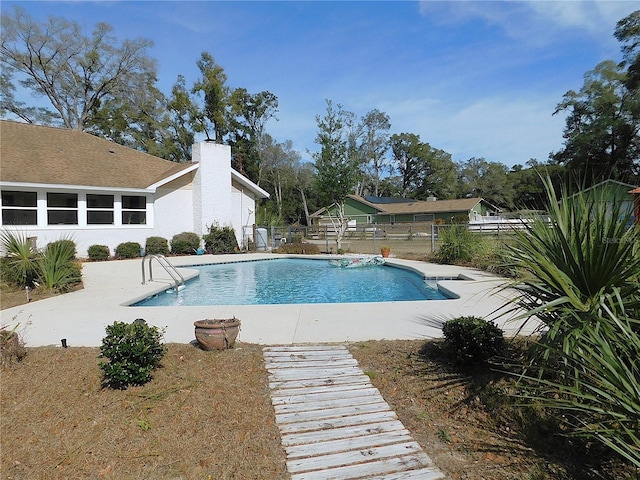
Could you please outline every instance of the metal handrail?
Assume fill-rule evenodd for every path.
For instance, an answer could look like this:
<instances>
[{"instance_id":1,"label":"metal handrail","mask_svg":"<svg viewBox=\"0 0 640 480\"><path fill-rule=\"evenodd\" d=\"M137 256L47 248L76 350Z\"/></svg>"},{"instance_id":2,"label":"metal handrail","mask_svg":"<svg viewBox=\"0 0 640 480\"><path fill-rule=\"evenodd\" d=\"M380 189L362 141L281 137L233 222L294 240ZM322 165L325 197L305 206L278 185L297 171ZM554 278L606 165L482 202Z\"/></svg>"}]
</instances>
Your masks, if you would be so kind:
<instances>
[{"instance_id":1,"label":"metal handrail","mask_svg":"<svg viewBox=\"0 0 640 480\"><path fill-rule=\"evenodd\" d=\"M184 285L184 280L183 276L179 273L175 266L168 261L164 255L156 254L152 254L144 256L142 260L142 285L146 284L145 275L145 270L144 265L147 258L149 259L149 281L153 281L152 260L155 259L165 270L171 277L175 283L174 288L178 288L179 285Z\"/></svg>"}]
</instances>

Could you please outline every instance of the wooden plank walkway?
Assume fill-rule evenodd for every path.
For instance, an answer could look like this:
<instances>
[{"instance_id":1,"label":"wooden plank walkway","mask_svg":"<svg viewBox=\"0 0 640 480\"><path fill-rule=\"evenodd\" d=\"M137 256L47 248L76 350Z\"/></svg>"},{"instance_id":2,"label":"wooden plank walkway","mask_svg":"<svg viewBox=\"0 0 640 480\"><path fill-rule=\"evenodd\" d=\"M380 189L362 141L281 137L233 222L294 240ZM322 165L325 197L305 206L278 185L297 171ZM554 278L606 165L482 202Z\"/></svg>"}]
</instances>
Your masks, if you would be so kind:
<instances>
[{"instance_id":1,"label":"wooden plank walkway","mask_svg":"<svg viewBox=\"0 0 640 480\"><path fill-rule=\"evenodd\" d=\"M272 401L287 457L287 467L292 480L343 480L356 479L379 480L426 480L445 479L444 475L415 441L358 365L347 349L342 346L299 346L265 347L263 352L269 377Z\"/></svg>"}]
</instances>

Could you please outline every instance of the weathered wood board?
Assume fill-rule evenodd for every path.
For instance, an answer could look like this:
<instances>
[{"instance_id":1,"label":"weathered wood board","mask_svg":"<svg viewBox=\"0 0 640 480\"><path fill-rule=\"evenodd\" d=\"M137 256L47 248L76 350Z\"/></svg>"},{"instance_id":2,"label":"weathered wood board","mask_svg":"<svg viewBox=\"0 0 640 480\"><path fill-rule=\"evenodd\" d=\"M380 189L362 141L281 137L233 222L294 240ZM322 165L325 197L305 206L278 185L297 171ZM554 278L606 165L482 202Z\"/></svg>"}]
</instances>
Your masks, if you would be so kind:
<instances>
[{"instance_id":1,"label":"weathered wood board","mask_svg":"<svg viewBox=\"0 0 640 480\"><path fill-rule=\"evenodd\" d=\"M344 346L303 345L299 346L265 347L264 352L265 365L268 371L272 402L287 457L287 467L293 480L434 480L446 478L407 431Z\"/></svg>"}]
</instances>

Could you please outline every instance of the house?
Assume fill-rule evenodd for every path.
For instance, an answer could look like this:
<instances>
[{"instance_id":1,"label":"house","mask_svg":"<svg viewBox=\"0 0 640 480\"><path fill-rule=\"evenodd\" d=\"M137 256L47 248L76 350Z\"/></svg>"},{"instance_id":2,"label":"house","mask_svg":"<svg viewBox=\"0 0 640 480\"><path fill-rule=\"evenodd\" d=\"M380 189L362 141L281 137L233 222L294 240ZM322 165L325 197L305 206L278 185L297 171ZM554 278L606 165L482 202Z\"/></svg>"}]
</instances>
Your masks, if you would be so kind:
<instances>
[{"instance_id":1,"label":"house","mask_svg":"<svg viewBox=\"0 0 640 480\"><path fill-rule=\"evenodd\" d=\"M622 182L615 180L609 179L593 185L579 192L581 194L593 191L597 192L610 198L610 202L620 202L620 211L625 214L629 214L629 218L631 225L634 221L638 224L638 216L640 213L640 201L637 194L640 193L640 189L638 186ZM568 197L570 198L579 194L575 194Z\"/></svg>"},{"instance_id":2,"label":"house","mask_svg":"<svg viewBox=\"0 0 640 480\"><path fill-rule=\"evenodd\" d=\"M203 235L211 225L230 226L234 228L239 245L245 245L251 240L257 201L270 195L231 167L231 152L229 146L209 142L195 143L192 162L179 164L144 153L80 131L0 120L0 186L2 202L1 228L13 228L24 233L40 247L62 238L71 238L77 243L79 256L84 256L91 244L107 245L112 252L122 242L134 241L144 245L149 236L160 236L170 240L177 233L188 231Z\"/></svg>"},{"instance_id":3,"label":"house","mask_svg":"<svg viewBox=\"0 0 640 480\"><path fill-rule=\"evenodd\" d=\"M400 198L347 195L344 204L344 214L350 221L350 227L363 224L423 223L428 222L449 223L453 220L466 222L473 221L482 217L496 215L500 210L481 198L469 198L450 200L437 200L434 196L424 201ZM314 225L323 226L332 224L329 217L331 215L335 218L335 206L322 208L310 216Z\"/></svg>"}]
</instances>

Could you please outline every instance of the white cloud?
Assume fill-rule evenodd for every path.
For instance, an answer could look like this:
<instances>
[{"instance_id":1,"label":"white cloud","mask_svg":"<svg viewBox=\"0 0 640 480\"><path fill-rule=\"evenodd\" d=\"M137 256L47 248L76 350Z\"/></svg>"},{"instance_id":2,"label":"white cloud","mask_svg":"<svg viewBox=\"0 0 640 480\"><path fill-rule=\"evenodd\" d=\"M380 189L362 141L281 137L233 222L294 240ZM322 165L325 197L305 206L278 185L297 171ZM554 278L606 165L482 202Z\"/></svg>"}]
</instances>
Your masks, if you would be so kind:
<instances>
[{"instance_id":1,"label":"white cloud","mask_svg":"<svg viewBox=\"0 0 640 480\"><path fill-rule=\"evenodd\" d=\"M419 134L422 141L428 142L435 148L440 148L452 154L455 161L463 161L473 157L483 157L489 161L500 162L508 166L523 164L532 157L540 161L546 161L550 152L559 150L562 145L562 132L564 125L563 115L552 116L556 101L555 97L541 98L526 98L520 99L500 96L478 99L465 105L440 102L420 98L387 105L386 110L394 121L394 130Z\"/></svg>"},{"instance_id":2,"label":"white cloud","mask_svg":"<svg viewBox=\"0 0 640 480\"><path fill-rule=\"evenodd\" d=\"M598 1L571 1L549 0L514 1L480 1L448 0L435 2L424 0L420 2L420 13L425 16L436 18L443 22L456 24L468 22L477 18L483 19L487 24L501 28L507 36L539 46L552 43L571 29L604 39L614 43L613 32L618 21L638 9L638 3L630 0Z\"/></svg>"},{"instance_id":3,"label":"white cloud","mask_svg":"<svg viewBox=\"0 0 640 480\"><path fill-rule=\"evenodd\" d=\"M638 3L630 1L538 1L528 1L528 6L540 16L543 20L552 22L561 27L577 27L596 34L605 33L611 35L617 21L628 15L638 8Z\"/></svg>"}]
</instances>

